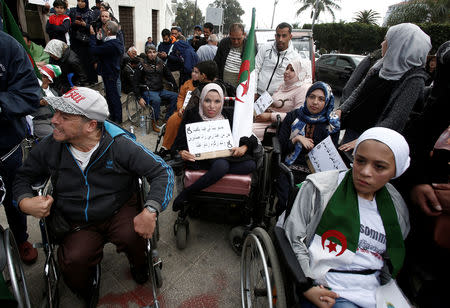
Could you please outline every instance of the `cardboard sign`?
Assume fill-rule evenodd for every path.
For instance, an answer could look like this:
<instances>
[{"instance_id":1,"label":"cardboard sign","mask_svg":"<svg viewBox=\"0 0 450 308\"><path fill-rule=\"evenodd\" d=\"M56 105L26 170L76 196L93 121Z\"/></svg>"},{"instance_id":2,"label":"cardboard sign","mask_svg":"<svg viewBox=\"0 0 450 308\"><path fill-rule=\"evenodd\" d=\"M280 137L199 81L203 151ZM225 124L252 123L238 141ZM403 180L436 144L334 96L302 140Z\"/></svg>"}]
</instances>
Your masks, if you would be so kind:
<instances>
[{"instance_id":1,"label":"cardboard sign","mask_svg":"<svg viewBox=\"0 0 450 308\"><path fill-rule=\"evenodd\" d=\"M195 155L197 160L231 156L231 148L233 148L233 138L228 120L218 120L214 121L206 121L187 124L185 129L189 152Z\"/></svg>"},{"instance_id":2,"label":"cardboard sign","mask_svg":"<svg viewBox=\"0 0 450 308\"><path fill-rule=\"evenodd\" d=\"M348 169L345 164L338 152L332 141L330 136L326 138L318 144L308 153L308 157L310 162L309 166L312 172L319 172L331 170L346 170Z\"/></svg>"},{"instance_id":3,"label":"cardboard sign","mask_svg":"<svg viewBox=\"0 0 450 308\"><path fill-rule=\"evenodd\" d=\"M40 5L44 6L47 2L52 8L54 0L28 0L29 3L33 4Z\"/></svg>"},{"instance_id":4,"label":"cardboard sign","mask_svg":"<svg viewBox=\"0 0 450 308\"><path fill-rule=\"evenodd\" d=\"M183 105L182 108L185 109L188 104L190 99L192 95L192 91L187 91L184 102L183 101Z\"/></svg>"},{"instance_id":5,"label":"cardboard sign","mask_svg":"<svg viewBox=\"0 0 450 308\"><path fill-rule=\"evenodd\" d=\"M254 106L254 110L256 115L259 115L266 111L268 107L272 104L273 100L269 93L266 91L255 101Z\"/></svg>"}]
</instances>

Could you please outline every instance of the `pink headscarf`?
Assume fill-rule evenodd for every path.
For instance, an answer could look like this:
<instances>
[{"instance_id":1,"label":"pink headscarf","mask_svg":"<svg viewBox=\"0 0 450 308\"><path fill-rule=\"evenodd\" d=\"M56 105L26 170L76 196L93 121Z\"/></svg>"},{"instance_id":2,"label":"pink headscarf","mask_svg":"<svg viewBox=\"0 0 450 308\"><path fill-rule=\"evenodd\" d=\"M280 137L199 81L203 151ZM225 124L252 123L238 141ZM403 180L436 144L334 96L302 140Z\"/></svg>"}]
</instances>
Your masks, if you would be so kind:
<instances>
[{"instance_id":1,"label":"pink headscarf","mask_svg":"<svg viewBox=\"0 0 450 308\"><path fill-rule=\"evenodd\" d=\"M200 99L199 110L199 114L201 118L205 121L211 121L224 119L222 112L224 101L224 96L222 88L217 84L215 83L208 83L203 89L201 93ZM217 115L213 118L207 117L203 112L203 104L206 96L210 91L214 91L218 92L219 95L222 103L220 109L220 110Z\"/></svg>"},{"instance_id":2,"label":"pink headscarf","mask_svg":"<svg viewBox=\"0 0 450 308\"><path fill-rule=\"evenodd\" d=\"M300 86L302 81L306 78L303 75L307 74L302 69L302 65L299 58L291 62L292 67L295 73L295 77L281 84L277 91L281 91L284 92L289 91L296 87Z\"/></svg>"}]
</instances>

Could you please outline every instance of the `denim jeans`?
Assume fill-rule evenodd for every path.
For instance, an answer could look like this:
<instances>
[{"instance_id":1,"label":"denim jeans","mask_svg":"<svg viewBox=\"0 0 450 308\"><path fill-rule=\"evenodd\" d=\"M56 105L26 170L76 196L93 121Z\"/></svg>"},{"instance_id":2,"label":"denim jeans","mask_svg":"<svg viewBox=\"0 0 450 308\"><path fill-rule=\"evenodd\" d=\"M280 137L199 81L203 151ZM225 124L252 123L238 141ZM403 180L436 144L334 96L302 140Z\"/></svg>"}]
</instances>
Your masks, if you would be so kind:
<instances>
[{"instance_id":1,"label":"denim jeans","mask_svg":"<svg viewBox=\"0 0 450 308\"><path fill-rule=\"evenodd\" d=\"M176 109L177 100L178 94L174 92L163 89L159 91L147 91L143 93L143 97L147 104L149 104L153 107L155 120L159 118L160 111L161 99L169 99L169 107L165 119L166 120L171 116Z\"/></svg>"}]
</instances>

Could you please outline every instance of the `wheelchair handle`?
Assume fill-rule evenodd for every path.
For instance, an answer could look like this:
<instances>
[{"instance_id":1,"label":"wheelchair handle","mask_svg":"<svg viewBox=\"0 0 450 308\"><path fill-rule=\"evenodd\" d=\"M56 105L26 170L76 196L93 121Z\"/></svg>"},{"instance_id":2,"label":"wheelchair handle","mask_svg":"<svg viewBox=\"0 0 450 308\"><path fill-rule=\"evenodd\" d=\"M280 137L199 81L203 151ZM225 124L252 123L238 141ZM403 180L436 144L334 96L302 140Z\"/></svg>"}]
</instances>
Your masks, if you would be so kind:
<instances>
[{"instance_id":1,"label":"wheelchair handle","mask_svg":"<svg viewBox=\"0 0 450 308\"><path fill-rule=\"evenodd\" d=\"M287 175L290 187L291 190L294 186L295 186L293 172L292 174L292 170L290 170L290 168L283 163L281 162L279 162L279 167L282 173L285 173Z\"/></svg>"}]
</instances>

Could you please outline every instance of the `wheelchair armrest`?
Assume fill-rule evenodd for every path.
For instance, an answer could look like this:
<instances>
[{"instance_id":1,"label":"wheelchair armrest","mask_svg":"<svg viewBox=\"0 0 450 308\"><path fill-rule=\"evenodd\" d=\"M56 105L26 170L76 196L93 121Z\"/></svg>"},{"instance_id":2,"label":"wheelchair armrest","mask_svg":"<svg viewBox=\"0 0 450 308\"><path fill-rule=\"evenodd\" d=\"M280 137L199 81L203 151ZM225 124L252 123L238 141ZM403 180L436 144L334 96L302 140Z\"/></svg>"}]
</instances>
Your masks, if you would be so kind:
<instances>
[{"instance_id":1,"label":"wheelchair armrest","mask_svg":"<svg viewBox=\"0 0 450 308\"><path fill-rule=\"evenodd\" d=\"M38 192L40 190L45 189L43 188L47 185L48 179L44 179L42 180L37 182L31 185L31 187L34 192Z\"/></svg>"},{"instance_id":2,"label":"wheelchair armrest","mask_svg":"<svg viewBox=\"0 0 450 308\"><path fill-rule=\"evenodd\" d=\"M281 144L280 146L279 138L277 136L273 136L272 139L273 153L276 154L281 155Z\"/></svg>"},{"instance_id":3,"label":"wheelchair armrest","mask_svg":"<svg viewBox=\"0 0 450 308\"><path fill-rule=\"evenodd\" d=\"M294 181L294 177L291 169L283 163L281 162L280 161L278 165L281 172L282 173L286 174L286 175L288 178L289 183L291 192L295 184Z\"/></svg>"},{"instance_id":4,"label":"wheelchair armrest","mask_svg":"<svg viewBox=\"0 0 450 308\"><path fill-rule=\"evenodd\" d=\"M285 230L279 226L274 228L275 241L275 245L278 246L279 256L281 263L285 265L289 276L293 278L295 283L299 288L302 293L312 287L313 283L311 278L306 277L288 240L285 234Z\"/></svg>"},{"instance_id":5,"label":"wheelchair armrest","mask_svg":"<svg viewBox=\"0 0 450 308\"><path fill-rule=\"evenodd\" d=\"M184 162L181 157L177 152L175 155L173 155L171 160L166 161L167 164L173 169L176 174L179 174L184 166Z\"/></svg>"}]
</instances>

